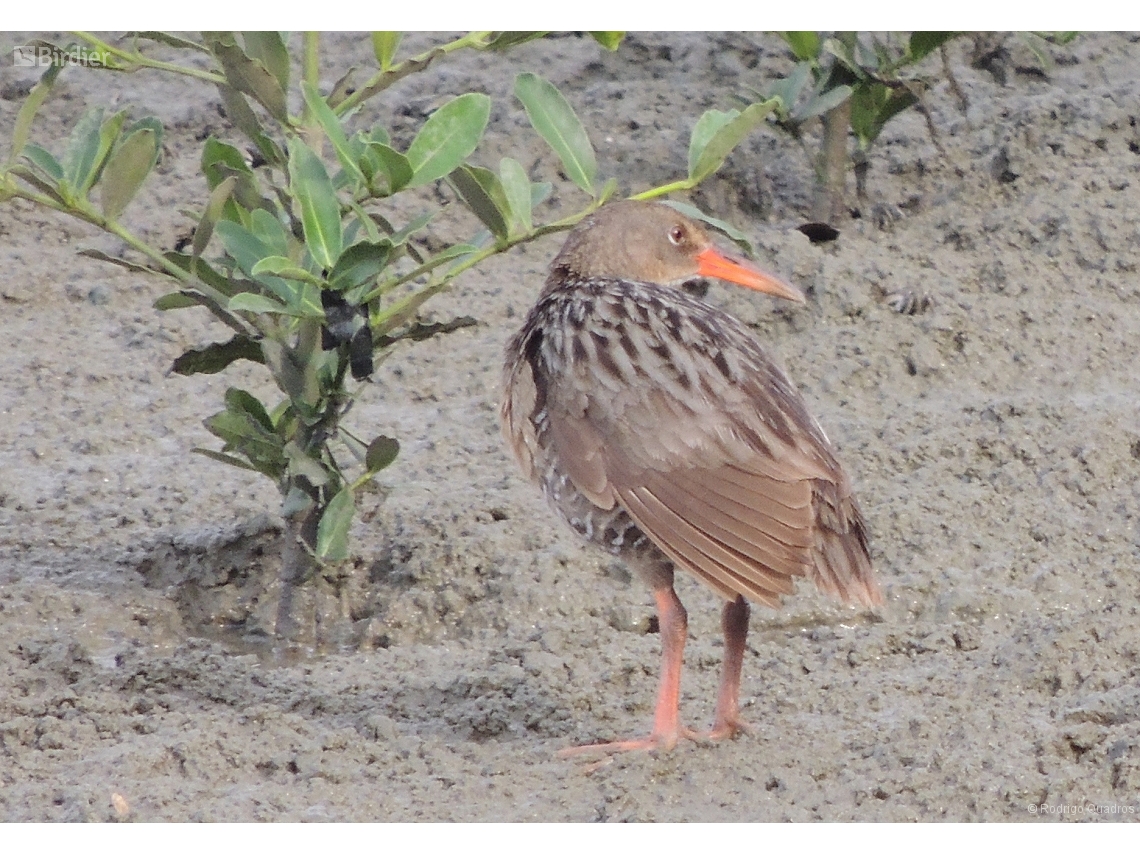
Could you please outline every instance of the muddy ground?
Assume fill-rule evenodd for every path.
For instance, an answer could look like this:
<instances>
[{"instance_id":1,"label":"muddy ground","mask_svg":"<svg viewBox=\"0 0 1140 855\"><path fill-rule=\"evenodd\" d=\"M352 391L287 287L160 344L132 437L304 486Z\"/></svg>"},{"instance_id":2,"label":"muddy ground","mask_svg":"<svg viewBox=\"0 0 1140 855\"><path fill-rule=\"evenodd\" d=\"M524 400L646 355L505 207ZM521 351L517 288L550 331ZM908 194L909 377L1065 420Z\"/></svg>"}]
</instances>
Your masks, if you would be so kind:
<instances>
[{"instance_id":1,"label":"muddy ground","mask_svg":"<svg viewBox=\"0 0 1140 855\"><path fill-rule=\"evenodd\" d=\"M888 601L872 614L838 606L803 587L778 613L756 609L741 693L754 733L714 746L685 743L667 756L627 755L594 769L553 756L567 745L639 734L650 726L659 652L649 593L618 564L581 546L517 474L499 438L496 412L502 347L535 297L558 236L494 259L429 306L431 320L473 315L478 325L399 351L381 368L349 420L364 434L395 434L404 448L354 523L354 562L309 585L300 604L313 649L286 654L255 643L273 601L280 533L273 485L190 452L217 444L201 425L231 384L272 396L255 367L187 379L166 373L183 349L228 335L200 311L155 312L162 283L75 254L80 248L123 249L88 227L19 203L0 206L0 819L25 820L1135 820L1140 810L1140 434L1136 347L1140 325L1140 40L1124 34L1086 34L1038 59L1021 36L958 39L948 50L963 105L931 59L930 130L915 110L892 121L872 154L868 198L835 242L813 245L794 228L810 217L812 173L800 144L773 127L757 131L692 200L753 236L762 260L810 293L803 308L714 284L707 297L747 321L798 383L854 476ZM578 35L527 45L507 55L458 55L372 101L360 121L384 120L404 144L430 109L470 87L494 97L491 131L475 159L492 166L511 152L539 178L556 180L553 213L581 203L509 94L515 73L534 69L558 84L576 106L597 145L601 170L633 192L682 175L692 121L792 67L780 41L765 34L635 34L613 55ZM205 135L233 136L210 86L151 73L117 77L71 68L37 122L34 138L55 150L85 107L101 103L159 116L167 126L165 156L126 219L152 242L172 247L206 194L196 168ZM684 579L678 588L691 616L682 712L689 725L708 726L721 656L716 597ZM0 71L0 148L34 75L6 64ZM351 64L371 62L366 38L331 36L322 76L327 87ZM435 240L459 239L475 227L457 205L435 228Z\"/></svg>"}]
</instances>

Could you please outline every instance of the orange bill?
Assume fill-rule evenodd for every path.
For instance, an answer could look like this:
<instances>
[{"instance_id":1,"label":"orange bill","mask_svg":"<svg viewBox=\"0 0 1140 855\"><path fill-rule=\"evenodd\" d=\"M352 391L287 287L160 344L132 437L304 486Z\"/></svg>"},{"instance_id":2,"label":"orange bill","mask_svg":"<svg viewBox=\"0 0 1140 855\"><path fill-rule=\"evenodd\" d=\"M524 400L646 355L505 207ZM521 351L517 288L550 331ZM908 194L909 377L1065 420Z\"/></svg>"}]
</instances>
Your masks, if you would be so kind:
<instances>
[{"instance_id":1,"label":"orange bill","mask_svg":"<svg viewBox=\"0 0 1140 855\"><path fill-rule=\"evenodd\" d=\"M741 257L727 253L715 247L710 247L697 255L698 271L701 276L716 278L797 302L805 302L805 298L799 289L770 274L762 271Z\"/></svg>"}]
</instances>

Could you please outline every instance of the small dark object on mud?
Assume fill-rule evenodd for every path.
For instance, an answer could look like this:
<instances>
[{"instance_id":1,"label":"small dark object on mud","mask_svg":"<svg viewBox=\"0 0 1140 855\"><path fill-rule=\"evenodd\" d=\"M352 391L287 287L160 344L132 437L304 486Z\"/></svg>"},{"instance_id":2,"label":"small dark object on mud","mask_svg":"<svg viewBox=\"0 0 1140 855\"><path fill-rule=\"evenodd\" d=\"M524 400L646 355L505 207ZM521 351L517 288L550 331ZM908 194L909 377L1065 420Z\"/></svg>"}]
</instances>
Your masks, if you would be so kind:
<instances>
[{"instance_id":1,"label":"small dark object on mud","mask_svg":"<svg viewBox=\"0 0 1140 855\"><path fill-rule=\"evenodd\" d=\"M934 295L907 290L887 293L884 299L886 304L893 310L901 314L908 315L924 314L938 304Z\"/></svg>"},{"instance_id":2,"label":"small dark object on mud","mask_svg":"<svg viewBox=\"0 0 1140 855\"><path fill-rule=\"evenodd\" d=\"M797 227L797 230L806 235L812 244L828 242L837 239L839 235L839 231L829 224L821 222L808 222Z\"/></svg>"}]
</instances>

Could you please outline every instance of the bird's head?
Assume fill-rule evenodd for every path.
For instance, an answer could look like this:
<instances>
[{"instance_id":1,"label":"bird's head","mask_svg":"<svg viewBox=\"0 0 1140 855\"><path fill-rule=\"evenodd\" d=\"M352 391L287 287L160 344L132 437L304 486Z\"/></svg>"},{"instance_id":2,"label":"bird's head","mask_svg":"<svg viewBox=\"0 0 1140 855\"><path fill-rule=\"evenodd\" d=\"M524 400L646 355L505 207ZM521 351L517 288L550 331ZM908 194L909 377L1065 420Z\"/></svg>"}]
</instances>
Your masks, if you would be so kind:
<instances>
[{"instance_id":1,"label":"bird's head","mask_svg":"<svg viewBox=\"0 0 1140 855\"><path fill-rule=\"evenodd\" d=\"M718 248L704 229L692 220L669 206L657 203L626 200L605 205L577 224L552 264L552 269L581 278L615 278L664 285L679 285L703 276L717 278L797 302L805 302L802 293L795 287L761 270L738 254Z\"/></svg>"}]
</instances>

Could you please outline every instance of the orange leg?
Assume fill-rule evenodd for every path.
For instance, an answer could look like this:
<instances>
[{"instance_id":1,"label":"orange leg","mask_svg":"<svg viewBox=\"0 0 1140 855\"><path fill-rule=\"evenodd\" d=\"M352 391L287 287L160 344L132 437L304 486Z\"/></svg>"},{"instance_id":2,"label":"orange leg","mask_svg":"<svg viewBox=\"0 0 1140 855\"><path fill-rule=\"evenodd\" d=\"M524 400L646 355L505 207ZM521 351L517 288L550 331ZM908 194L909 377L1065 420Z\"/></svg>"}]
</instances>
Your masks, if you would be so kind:
<instances>
[{"instance_id":1,"label":"orange leg","mask_svg":"<svg viewBox=\"0 0 1140 855\"><path fill-rule=\"evenodd\" d=\"M709 735L712 740L735 736L737 732L749 730L748 725L739 718L739 695L742 666L749 621L750 607L743 597L738 595L736 599L726 604L722 614L722 625L725 642L721 681L719 687L713 728Z\"/></svg>"},{"instance_id":2,"label":"orange leg","mask_svg":"<svg viewBox=\"0 0 1140 855\"><path fill-rule=\"evenodd\" d=\"M671 585L655 589L654 595L657 602L660 632L662 639L662 662L658 695L652 732L649 737L568 748L558 752L558 756L567 757L593 753L615 753L627 751L660 749L671 750L680 738L698 739L693 732L681 727L679 719L680 682L684 647L687 635L687 613ZM739 675L739 666L737 666L737 683Z\"/></svg>"}]
</instances>

